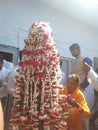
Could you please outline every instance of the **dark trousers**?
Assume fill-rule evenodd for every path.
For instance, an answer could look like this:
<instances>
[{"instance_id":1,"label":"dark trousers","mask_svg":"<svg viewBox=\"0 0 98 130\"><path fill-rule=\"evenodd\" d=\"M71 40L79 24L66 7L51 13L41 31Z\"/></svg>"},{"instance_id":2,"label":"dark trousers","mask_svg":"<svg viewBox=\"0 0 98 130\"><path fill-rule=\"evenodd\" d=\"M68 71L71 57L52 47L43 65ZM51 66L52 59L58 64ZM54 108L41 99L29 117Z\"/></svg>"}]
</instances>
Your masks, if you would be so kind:
<instances>
[{"instance_id":1,"label":"dark trousers","mask_svg":"<svg viewBox=\"0 0 98 130\"><path fill-rule=\"evenodd\" d=\"M8 130L10 117L11 111L13 100L13 96L8 94L6 97L1 98L1 103L3 108L4 116L4 130Z\"/></svg>"},{"instance_id":2,"label":"dark trousers","mask_svg":"<svg viewBox=\"0 0 98 130\"><path fill-rule=\"evenodd\" d=\"M90 120L90 122L94 123L95 121L98 117L98 111L96 111L92 116Z\"/></svg>"}]
</instances>

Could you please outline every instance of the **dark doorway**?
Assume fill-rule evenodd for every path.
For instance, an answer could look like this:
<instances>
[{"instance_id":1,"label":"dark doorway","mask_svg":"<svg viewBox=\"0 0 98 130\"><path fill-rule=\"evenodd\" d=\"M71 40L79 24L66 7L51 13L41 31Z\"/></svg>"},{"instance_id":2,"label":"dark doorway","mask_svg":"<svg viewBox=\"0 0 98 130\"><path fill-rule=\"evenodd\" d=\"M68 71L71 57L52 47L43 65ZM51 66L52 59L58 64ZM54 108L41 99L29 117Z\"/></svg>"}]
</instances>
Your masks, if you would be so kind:
<instances>
[{"instance_id":1,"label":"dark doorway","mask_svg":"<svg viewBox=\"0 0 98 130\"><path fill-rule=\"evenodd\" d=\"M0 51L0 54L2 54L5 60L9 61L10 62L14 61L13 60L13 53L4 52Z\"/></svg>"}]
</instances>

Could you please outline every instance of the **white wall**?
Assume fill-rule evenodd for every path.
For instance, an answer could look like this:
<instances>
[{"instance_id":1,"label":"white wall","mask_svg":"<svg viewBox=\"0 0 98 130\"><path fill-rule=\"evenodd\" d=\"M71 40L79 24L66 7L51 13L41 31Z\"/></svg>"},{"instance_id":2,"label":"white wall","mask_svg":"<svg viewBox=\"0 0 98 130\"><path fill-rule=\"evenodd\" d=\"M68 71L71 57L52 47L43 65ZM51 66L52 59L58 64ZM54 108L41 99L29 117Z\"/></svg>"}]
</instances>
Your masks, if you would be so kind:
<instances>
[{"instance_id":1,"label":"white wall","mask_svg":"<svg viewBox=\"0 0 98 130\"><path fill-rule=\"evenodd\" d=\"M71 17L66 14L61 13L57 10L50 7L44 3L43 3L39 0L0 0L0 44L12 46L23 49L22 48L24 43L24 38L28 37L27 36L27 31L32 22L37 21L42 21L49 22L51 26L53 29L54 36L54 40L56 41L58 49L62 57L73 58L70 53L69 48L70 45L74 42L78 42L80 45L82 53L84 56L88 56L92 58L94 57L98 57L98 30L88 25L84 22L78 21L78 20ZM87 93L89 101L88 102L90 101L90 105L91 107L91 103L89 95L91 96L92 95L88 94ZM92 93L92 90L90 89L89 93Z\"/></svg>"},{"instance_id":2,"label":"white wall","mask_svg":"<svg viewBox=\"0 0 98 130\"><path fill-rule=\"evenodd\" d=\"M38 20L41 21L49 22L51 26L53 29L54 36L54 40L56 41L58 49L61 54L61 56L68 57L72 57L69 51L69 47L73 42L77 42L80 44L81 50L83 55L91 57L91 58L96 57L98 56L98 31L97 29L87 25L86 24L82 22L72 18L66 14L65 15L61 13L57 10L52 8L47 5L46 5L39 0L0 0L0 44L10 45L13 46L22 48L22 47L24 43L23 41L25 37L26 39L27 34L28 33L23 30L28 30L28 28L32 23L33 22Z\"/></svg>"}]
</instances>

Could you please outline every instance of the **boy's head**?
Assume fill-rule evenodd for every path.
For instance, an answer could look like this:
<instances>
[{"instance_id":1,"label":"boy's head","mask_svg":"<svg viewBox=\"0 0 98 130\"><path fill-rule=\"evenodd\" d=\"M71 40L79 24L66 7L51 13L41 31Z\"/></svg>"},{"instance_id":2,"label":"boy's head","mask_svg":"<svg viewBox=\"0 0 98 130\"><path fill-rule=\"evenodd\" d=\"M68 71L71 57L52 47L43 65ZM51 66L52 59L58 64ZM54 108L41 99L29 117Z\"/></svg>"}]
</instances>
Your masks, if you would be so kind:
<instances>
[{"instance_id":1,"label":"boy's head","mask_svg":"<svg viewBox=\"0 0 98 130\"><path fill-rule=\"evenodd\" d=\"M80 55L80 51L81 53L80 48L80 47L78 43L76 43L72 44L69 48L69 49L73 57L78 57L76 56Z\"/></svg>"}]
</instances>

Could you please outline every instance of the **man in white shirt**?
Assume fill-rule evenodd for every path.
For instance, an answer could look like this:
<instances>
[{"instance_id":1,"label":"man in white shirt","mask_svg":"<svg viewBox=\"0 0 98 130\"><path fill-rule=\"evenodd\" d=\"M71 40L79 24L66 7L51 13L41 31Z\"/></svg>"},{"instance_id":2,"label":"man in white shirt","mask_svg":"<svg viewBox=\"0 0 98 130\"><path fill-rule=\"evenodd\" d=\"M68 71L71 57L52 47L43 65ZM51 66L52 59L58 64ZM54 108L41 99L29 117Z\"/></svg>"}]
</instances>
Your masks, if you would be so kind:
<instances>
[{"instance_id":1,"label":"man in white shirt","mask_svg":"<svg viewBox=\"0 0 98 130\"><path fill-rule=\"evenodd\" d=\"M7 86L8 78L8 74L10 70L4 67L3 64L3 57L4 56L0 55L0 96L3 108L4 108L5 103L5 99L7 95Z\"/></svg>"},{"instance_id":2,"label":"man in white shirt","mask_svg":"<svg viewBox=\"0 0 98 130\"><path fill-rule=\"evenodd\" d=\"M0 96L1 104L3 109L4 115L4 124L5 126L6 119L5 115L6 117L6 111L7 113L6 109L7 111L7 94L8 96L7 89L8 77L8 73L11 71L3 66L4 62L3 55L0 54Z\"/></svg>"},{"instance_id":3,"label":"man in white shirt","mask_svg":"<svg viewBox=\"0 0 98 130\"><path fill-rule=\"evenodd\" d=\"M9 72L8 77L7 90L8 95L7 100L7 106L8 110L7 108L7 114L6 121L5 130L9 129L8 128L10 116L11 111L13 102L14 94L15 96L16 86L16 77L18 76L18 72L17 71L19 67L18 65L16 66ZM19 61L21 61L22 51L23 50L19 51Z\"/></svg>"},{"instance_id":4,"label":"man in white shirt","mask_svg":"<svg viewBox=\"0 0 98 130\"><path fill-rule=\"evenodd\" d=\"M15 94L16 86L15 88L16 80L16 76L18 76L17 69L18 69L18 65L15 67L9 72L8 77L7 91L8 93L9 94L13 96Z\"/></svg>"},{"instance_id":5,"label":"man in white shirt","mask_svg":"<svg viewBox=\"0 0 98 130\"><path fill-rule=\"evenodd\" d=\"M8 61L4 59L3 62L3 67L8 68L6 69L12 70L14 68L14 64L13 63Z\"/></svg>"}]
</instances>

